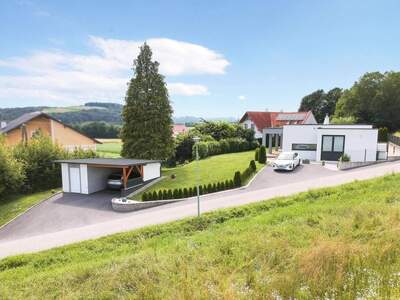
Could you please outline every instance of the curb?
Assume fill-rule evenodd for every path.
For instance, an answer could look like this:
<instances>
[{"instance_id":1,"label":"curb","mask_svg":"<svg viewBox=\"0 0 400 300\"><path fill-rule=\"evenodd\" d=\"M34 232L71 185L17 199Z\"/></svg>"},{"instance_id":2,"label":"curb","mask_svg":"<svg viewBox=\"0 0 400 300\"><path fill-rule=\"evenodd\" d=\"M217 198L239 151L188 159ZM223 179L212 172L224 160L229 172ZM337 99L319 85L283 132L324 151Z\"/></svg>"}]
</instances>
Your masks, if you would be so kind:
<instances>
[{"instance_id":1,"label":"curb","mask_svg":"<svg viewBox=\"0 0 400 300\"><path fill-rule=\"evenodd\" d=\"M59 191L44 199L43 199L36 203L32 206L28 208L24 211L20 213L16 216L4 224L0 226L0 231L12 222L21 216L29 211L35 207L57 195L63 193L62 191Z\"/></svg>"}]
</instances>

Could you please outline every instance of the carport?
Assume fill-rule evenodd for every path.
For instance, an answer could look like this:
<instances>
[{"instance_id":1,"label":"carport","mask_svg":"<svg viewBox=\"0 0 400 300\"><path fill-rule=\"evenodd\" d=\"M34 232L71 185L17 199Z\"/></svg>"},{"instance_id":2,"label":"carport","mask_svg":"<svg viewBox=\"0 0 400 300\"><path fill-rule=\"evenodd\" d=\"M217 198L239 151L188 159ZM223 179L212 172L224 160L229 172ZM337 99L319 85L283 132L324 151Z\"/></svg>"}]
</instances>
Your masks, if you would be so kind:
<instances>
[{"instance_id":1,"label":"carport","mask_svg":"<svg viewBox=\"0 0 400 300\"><path fill-rule=\"evenodd\" d=\"M62 180L62 188L64 193L70 193L91 194L106 189L108 177L113 173L121 171L123 184L123 189L126 190L141 186L161 176L161 161L152 160L130 159L91 158L89 159L56 160L56 162L61 164ZM128 179L132 172L137 172L139 176L133 185L128 185Z\"/></svg>"}]
</instances>

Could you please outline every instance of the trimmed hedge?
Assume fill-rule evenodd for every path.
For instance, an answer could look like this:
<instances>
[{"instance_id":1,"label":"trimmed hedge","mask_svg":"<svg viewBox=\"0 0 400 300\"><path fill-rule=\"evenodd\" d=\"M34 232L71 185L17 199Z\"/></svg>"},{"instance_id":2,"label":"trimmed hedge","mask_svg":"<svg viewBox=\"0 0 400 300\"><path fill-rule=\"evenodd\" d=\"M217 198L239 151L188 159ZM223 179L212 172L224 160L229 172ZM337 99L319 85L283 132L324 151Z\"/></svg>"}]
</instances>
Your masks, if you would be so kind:
<instances>
[{"instance_id":1,"label":"trimmed hedge","mask_svg":"<svg viewBox=\"0 0 400 300\"><path fill-rule=\"evenodd\" d=\"M204 185L199 185L199 194L202 195L231 189L239 187L251 177L256 171L256 164L254 160L251 160L248 168L241 173L240 171L236 171L233 178L234 179L211 183ZM142 195L142 201L163 200L175 199L179 199L197 196L197 187L195 186L193 187L178 188L172 189L155 191L151 192L144 192Z\"/></svg>"},{"instance_id":2,"label":"trimmed hedge","mask_svg":"<svg viewBox=\"0 0 400 300\"><path fill-rule=\"evenodd\" d=\"M227 139L223 139L219 141L212 141L198 142L197 145L200 159L206 158L206 157L220 154L229 153L241 152L250 150L254 149L258 147L258 142L256 141L248 142L247 140L240 138L231 138ZM196 145L193 148L193 153L192 157L196 159Z\"/></svg>"}]
</instances>

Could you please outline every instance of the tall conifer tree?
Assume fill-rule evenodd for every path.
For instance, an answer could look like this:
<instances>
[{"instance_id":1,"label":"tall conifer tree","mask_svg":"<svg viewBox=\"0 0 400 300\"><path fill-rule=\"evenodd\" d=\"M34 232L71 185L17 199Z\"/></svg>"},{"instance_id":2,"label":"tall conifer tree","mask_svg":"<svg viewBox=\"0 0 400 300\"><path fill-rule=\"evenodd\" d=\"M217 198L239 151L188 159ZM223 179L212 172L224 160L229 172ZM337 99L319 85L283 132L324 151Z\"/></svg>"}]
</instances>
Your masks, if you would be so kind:
<instances>
[{"instance_id":1,"label":"tall conifer tree","mask_svg":"<svg viewBox=\"0 0 400 300\"><path fill-rule=\"evenodd\" d=\"M121 136L123 144L121 155L128 158L155 159L167 159L173 154L174 148L174 144L172 134L172 108L169 99L167 88L163 77L158 71L159 63L152 60L152 51L148 45L145 43L141 46L139 56L134 61L134 76L130 81L126 95L124 108L122 113L123 125L121 132Z\"/></svg>"}]
</instances>

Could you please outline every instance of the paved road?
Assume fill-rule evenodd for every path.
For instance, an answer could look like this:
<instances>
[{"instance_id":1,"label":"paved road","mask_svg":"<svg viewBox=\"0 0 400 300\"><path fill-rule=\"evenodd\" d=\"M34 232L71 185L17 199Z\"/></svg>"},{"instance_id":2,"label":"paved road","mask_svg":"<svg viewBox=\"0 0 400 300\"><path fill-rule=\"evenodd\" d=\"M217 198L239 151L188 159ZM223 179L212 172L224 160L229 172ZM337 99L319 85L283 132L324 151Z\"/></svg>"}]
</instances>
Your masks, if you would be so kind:
<instances>
[{"instance_id":1,"label":"paved road","mask_svg":"<svg viewBox=\"0 0 400 300\"><path fill-rule=\"evenodd\" d=\"M109 221L125 218L130 215L135 215L135 212L125 213L116 212L112 210L110 199L111 199L119 194L109 191L105 191L89 195L73 194L57 195L33 208L0 230L0 242L20 239L64 230L86 226ZM305 165L299 167L293 172L274 172L269 166L263 169L247 189L241 190L230 191L223 194L224 196L231 195L237 195L245 192L302 181L316 177L325 177L333 175L337 173L317 165ZM222 194L204 196L204 199L219 199Z\"/></svg>"},{"instance_id":2,"label":"paved road","mask_svg":"<svg viewBox=\"0 0 400 300\"><path fill-rule=\"evenodd\" d=\"M296 172L287 174L273 173L268 167L252 183L251 188L225 192L215 195L202 197L201 206L203 212L228 207L240 205L272 198L278 196L284 196L318 187L331 186L353 181L371 178L394 172L400 172L400 162L393 162L347 171L333 171L314 165L305 166ZM127 214L119 214L119 217L109 221L71 228L60 231L40 234L13 240L9 238L0 242L0 258L11 255L42 250L75 242L99 237L115 233L134 229L149 225L162 223L196 215L196 199L191 199L186 201L175 203ZM268 188L262 188L263 184Z\"/></svg>"}]
</instances>

